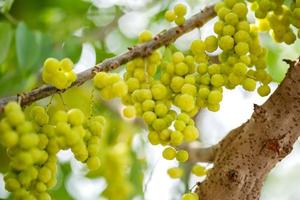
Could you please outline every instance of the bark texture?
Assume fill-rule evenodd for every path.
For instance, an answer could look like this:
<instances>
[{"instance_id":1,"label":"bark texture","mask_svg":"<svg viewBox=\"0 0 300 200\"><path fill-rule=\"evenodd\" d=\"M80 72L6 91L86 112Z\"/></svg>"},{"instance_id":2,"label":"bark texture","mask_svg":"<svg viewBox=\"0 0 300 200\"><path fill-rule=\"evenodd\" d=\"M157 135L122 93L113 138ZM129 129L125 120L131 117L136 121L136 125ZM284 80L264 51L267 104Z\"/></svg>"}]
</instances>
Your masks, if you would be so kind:
<instances>
[{"instance_id":1,"label":"bark texture","mask_svg":"<svg viewBox=\"0 0 300 200\"><path fill-rule=\"evenodd\" d=\"M300 61L292 63L284 80L268 100L261 106L254 105L254 112L249 120L239 127L233 130L219 143L219 147L215 155L214 166L203 183L200 184L196 190L202 200L258 200L260 195L264 180L272 168L292 151L294 145L300 134Z\"/></svg>"}]
</instances>

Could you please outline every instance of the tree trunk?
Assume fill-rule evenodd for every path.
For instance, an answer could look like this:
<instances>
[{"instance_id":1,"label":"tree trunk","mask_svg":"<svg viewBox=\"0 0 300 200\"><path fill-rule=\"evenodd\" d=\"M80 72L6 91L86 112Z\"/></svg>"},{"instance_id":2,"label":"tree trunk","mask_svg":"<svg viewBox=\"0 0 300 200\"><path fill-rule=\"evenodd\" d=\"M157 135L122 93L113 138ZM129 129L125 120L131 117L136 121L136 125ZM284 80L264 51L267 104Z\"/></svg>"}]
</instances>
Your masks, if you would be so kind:
<instances>
[{"instance_id":1,"label":"tree trunk","mask_svg":"<svg viewBox=\"0 0 300 200\"><path fill-rule=\"evenodd\" d=\"M259 199L264 180L272 168L287 155L291 152L293 146L300 134L300 61L290 63L291 66L284 80L268 100L261 106L254 105L254 112L249 120L239 127L231 131L220 143L214 159L214 166L210 171L205 181L199 185L196 191L202 200L255 200Z\"/></svg>"}]
</instances>

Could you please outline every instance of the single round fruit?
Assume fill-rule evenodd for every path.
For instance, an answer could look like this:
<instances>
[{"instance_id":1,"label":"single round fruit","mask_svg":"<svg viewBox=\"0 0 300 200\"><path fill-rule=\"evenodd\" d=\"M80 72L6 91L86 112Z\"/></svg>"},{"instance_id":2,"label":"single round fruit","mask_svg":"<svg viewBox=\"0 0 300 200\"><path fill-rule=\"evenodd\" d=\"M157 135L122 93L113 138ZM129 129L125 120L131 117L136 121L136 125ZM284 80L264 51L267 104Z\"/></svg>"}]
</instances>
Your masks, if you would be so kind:
<instances>
[{"instance_id":1,"label":"single round fruit","mask_svg":"<svg viewBox=\"0 0 300 200\"><path fill-rule=\"evenodd\" d=\"M176 154L176 150L175 149L171 147L166 147L168 148L165 148L162 154L165 159L167 160L171 160L175 158Z\"/></svg>"},{"instance_id":2,"label":"single round fruit","mask_svg":"<svg viewBox=\"0 0 300 200\"><path fill-rule=\"evenodd\" d=\"M181 200L199 200L199 198L197 194L195 193L193 193L189 192L191 193L186 193L182 196Z\"/></svg>"}]
</instances>

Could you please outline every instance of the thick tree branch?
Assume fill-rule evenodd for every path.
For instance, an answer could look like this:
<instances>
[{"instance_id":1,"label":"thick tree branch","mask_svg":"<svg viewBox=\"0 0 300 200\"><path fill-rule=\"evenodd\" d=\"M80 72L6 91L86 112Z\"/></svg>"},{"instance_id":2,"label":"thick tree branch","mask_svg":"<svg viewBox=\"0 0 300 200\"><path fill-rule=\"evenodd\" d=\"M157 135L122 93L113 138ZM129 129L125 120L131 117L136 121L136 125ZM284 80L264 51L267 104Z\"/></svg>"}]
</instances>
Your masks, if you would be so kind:
<instances>
[{"instance_id":1,"label":"thick tree branch","mask_svg":"<svg viewBox=\"0 0 300 200\"><path fill-rule=\"evenodd\" d=\"M202 27L205 23L211 19L216 15L212 6L206 8L200 12L196 14L189 19L181 26L175 27L161 33L155 36L153 40L130 48L127 52L109 59L104 60L102 63L98 64L93 68L85 71L79 74L77 80L69 87L74 87L82 85L85 82L93 78L96 72L105 71L110 71L120 66L137 57L150 55L153 50L169 44L176 40L180 36L198 27ZM22 106L30 105L31 103L43 98L50 96L56 93L61 93L65 90L59 90L52 86L48 85L44 85L40 87L29 92L18 95L7 97L0 99L0 113L2 112L5 105L10 101L19 101Z\"/></svg>"},{"instance_id":2,"label":"thick tree branch","mask_svg":"<svg viewBox=\"0 0 300 200\"><path fill-rule=\"evenodd\" d=\"M268 100L261 106L254 105L254 112L251 118L241 126L231 131L229 135L222 140L214 161L214 166L210 171L205 181L196 190L202 200L258 200L265 179L271 169L287 155L292 151L293 145L300 135L300 61L295 62L290 62L291 66L284 80Z\"/></svg>"}]
</instances>

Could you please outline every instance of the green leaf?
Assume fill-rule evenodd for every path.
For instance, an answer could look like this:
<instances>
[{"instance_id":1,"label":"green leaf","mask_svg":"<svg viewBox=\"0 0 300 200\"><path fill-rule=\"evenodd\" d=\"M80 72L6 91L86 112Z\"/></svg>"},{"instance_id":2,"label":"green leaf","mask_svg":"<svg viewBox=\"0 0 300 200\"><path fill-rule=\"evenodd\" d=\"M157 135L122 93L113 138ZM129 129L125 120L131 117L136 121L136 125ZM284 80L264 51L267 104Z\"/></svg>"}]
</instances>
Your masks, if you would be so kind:
<instances>
[{"instance_id":1,"label":"green leaf","mask_svg":"<svg viewBox=\"0 0 300 200\"><path fill-rule=\"evenodd\" d=\"M26 85L26 80L24 80L22 75L19 73L15 71L10 71L0 76L0 86L1 84L0 91L0 97L8 95L11 95L15 93L21 92L23 87Z\"/></svg>"},{"instance_id":2,"label":"green leaf","mask_svg":"<svg viewBox=\"0 0 300 200\"><path fill-rule=\"evenodd\" d=\"M0 160L1 158L0 173L6 174L5 173L8 171L9 167L9 159L7 155L6 150L3 146L0 145Z\"/></svg>"},{"instance_id":3,"label":"green leaf","mask_svg":"<svg viewBox=\"0 0 300 200\"><path fill-rule=\"evenodd\" d=\"M15 0L0 0L0 8L2 13L7 13L11 8L14 1Z\"/></svg>"},{"instance_id":4,"label":"green leaf","mask_svg":"<svg viewBox=\"0 0 300 200\"><path fill-rule=\"evenodd\" d=\"M38 40L40 36L36 33L30 31L27 27L25 23L22 22L18 24L16 31L16 48L18 64L19 68L24 68L29 69L33 67L36 63L39 57L40 53L39 43Z\"/></svg>"},{"instance_id":5,"label":"green leaf","mask_svg":"<svg viewBox=\"0 0 300 200\"><path fill-rule=\"evenodd\" d=\"M55 187L50 190L50 193L53 199L56 200L62 199L66 200L70 200L74 199L72 197L67 190L66 186L67 184L68 179L67 179L71 172L71 167L69 162L66 163L58 165L57 183Z\"/></svg>"},{"instance_id":6,"label":"green leaf","mask_svg":"<svg viewBox=\"0 0 300 200\"><path fill-rule=\"evenodd\" d=\"M146 166L146 162L145 164L141 159L138 158L136 153L132 151L131 152L131 156L132 162L131 169L129 175L130 182L133 184L134 188L133 196L134 195L143 195L143 180L144 182L143 170ZM133 197L129 198L132 199L132 198Z\"/></svg>"},{"instance_id":7,"label":"green leaf","mask_svg":"<svg viewBox=\"0 0 300 200\"><path fill-rule=\"evenodd\" d=\"M36 49L37 48L39 52L37 56L37 60L36 60L35 64L28 69L28 73L34 73L38 71L39 71L42 66L45 59L52 56L53 58L53 42L52 38L48 35L43 33L37 32L35 34L37 45Z\"/></svg>"},{"instance_id":8,"label":"green leaf","mask_svg":"<svg viewBox=\"0 0 300 200\"><path fill-rule=\"evenodd\" d=\"M0 64L4 61L7 56L11 43L12 37L12 29L10 25L11 24L5 23L0 23L0 56Z\"/></svg>"},{"instance_id":9,"label":"green leaf","mask_svg":"<svg viewBox=\"0 0 300 200\"><path fill-rule=\"evenodd\" d=\"M97 63L99 63L108 58L110 58L114 56L116 55L113 53L109 53L111 52L106 51L106 49L102 48L103 44L101 47L97 47L97 45L93 45L97 48L95 48L96 52Z\"/></svg>"},{"instance_id":10,"label":"green leaf","mask_svg":"<svg viewBox=\"0 0 300 200\"><path fill-rule=\"evenodd\" d=\"M82 44L79 37L72 36L66 40L63 46L63 49L64 57L68 57L69 58L73 61L78 61L81 53L82 48Z\"/></svg>"}]
</instances>

